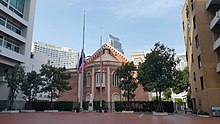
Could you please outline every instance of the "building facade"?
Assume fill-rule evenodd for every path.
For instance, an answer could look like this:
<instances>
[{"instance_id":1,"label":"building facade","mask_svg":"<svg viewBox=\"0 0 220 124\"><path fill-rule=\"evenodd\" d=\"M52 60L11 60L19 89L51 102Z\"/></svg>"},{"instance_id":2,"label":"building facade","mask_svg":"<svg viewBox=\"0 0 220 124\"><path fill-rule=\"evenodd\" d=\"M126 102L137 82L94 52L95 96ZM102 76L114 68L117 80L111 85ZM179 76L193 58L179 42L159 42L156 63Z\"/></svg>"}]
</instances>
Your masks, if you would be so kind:
<instances>
[{"instance_id":1,"label":"building facade","mask_svg":"<svg viewBox=\"0 0 220 124\"><path fill-rule=\"evenodd\" d=\"M99 101L100 99L100 56L101 56L103 64L103 71L102 75L103 79L102 88L102 100L104 100L109 103L113 103L115 101L119 101L124 100L126 99L122 97L122 92L118 87L119 82L120 84L120 80L118 77L115 73L115 70L124 62L129 62L129 60L120 52L115 48L108 43L106 43L99 49L89 58L87 60L87 64L84 71L83 92L83 101ZM81 74L79 74L77 69L71 69L69 71L71 75L71 80L70 78L69 83L72 88L72 90L59 94L62 96L58 99L61 101L73 101L78 102L80 99L80 92ZM136 92L135 100L140 101L148 101L149 99L149 94L148 92L144 92L142 88L139 88L140 86L139 87L138 92ZM112 107L107 107L113 109L114 111L113 105Z\"/></svg>"},{"instance_id":2,"label":"building facade","mask_svg":"<svg viewBox=\"0 0 220 124\"><path fill-rule=\"evenodd\" d=\"M179 53L181 54L177 54L175 58L177 58L175 59L179 61L180 62L176 65L176 69L179 70L184 70L185 67L187 67L187 62L185 53Z\"/></svg>"},{"instance_id":3,"label":"building facade","mask_svg":"<svg viewBox=\"0 0 220 124\"><path fill-rule=\"evenodd\" d=\"M43 53L50 57L52 59L50 63L50 65L54 66L55 67L65 67L67 69L73 68L77 67L79 57L79 53L78 52L73 50L70 48L65 47L57 46L52 45L38 41L37 41L33 43L34 48L33 53Z\"/></svg>"},{"instance_id":4,"label":"building facade","mask_svg":"<svg viewBox=\"0 0 220 124\"><path fill-rule=\"evenodd\" d=\"M145 60L145 56L144 52L132 52L131 54L131 58L134 63L134 65L138 66L139 64L144 62Z\"/></svg>"},{"instance_id":5,"label":"building facade","mask_svg":"<svg viewBox=\"0 0 220 124\"><path fill-rule=\"evenodd\" d=\"M191 96L193 103L193 109L195 110L199 109L201 110L210 112L212 107L220 106L220 82L219 77L220 77L219 73L220 69L219 58L219 37L220 31L219 24L220 20L219 16L220 2L219 0L186 0L182 13L183 27L185 45L186 51L187 61L189 69L189 79Z\"/></svg>"},{"instance_id":6,"label":"building facade","mask_svg":"<svg viewBox=\"0 0 220 124\"><path fill-rule=\"evenodd\" d=\"M124 54L121 43L119 41L120 39L109 34L109 41L111 45L112 46L116 48L117 50L123 54Z\"/></svg>"},{"instance_id":7,"label":"building facade","mask_svg":"<svg viewBox=\"0 0 220 124\"><path fill-rule=\"evenodd\" d=\"M6 100L8 99L9 89L7 88L7 84L4 79L4 75L7 71L8 69L13 67L16 64L24 64L25 67L29 68L26 64L30 62L31 48L33 29L35 12L36 0L0 0L0 100Z\"/></svg>"}]
</instances>

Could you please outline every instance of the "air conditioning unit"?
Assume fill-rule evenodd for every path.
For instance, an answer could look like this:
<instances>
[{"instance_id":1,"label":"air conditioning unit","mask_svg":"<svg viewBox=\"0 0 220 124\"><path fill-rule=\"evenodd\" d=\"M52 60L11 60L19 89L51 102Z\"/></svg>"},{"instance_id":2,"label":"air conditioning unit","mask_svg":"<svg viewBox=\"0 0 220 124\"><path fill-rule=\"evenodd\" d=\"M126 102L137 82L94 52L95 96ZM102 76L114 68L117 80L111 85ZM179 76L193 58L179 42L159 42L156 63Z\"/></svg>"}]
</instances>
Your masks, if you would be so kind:
<instances>
[{"instance_id":1,"label":"air conditioning unit","mask_svg":"<svg viewBox=\"0 0 220 124\"><path fill-rule=\"evenodd\" d=\"M0 76L0 82L5 82L6 80L5 81L5 76Z\"/></svg>"}]
</instances>

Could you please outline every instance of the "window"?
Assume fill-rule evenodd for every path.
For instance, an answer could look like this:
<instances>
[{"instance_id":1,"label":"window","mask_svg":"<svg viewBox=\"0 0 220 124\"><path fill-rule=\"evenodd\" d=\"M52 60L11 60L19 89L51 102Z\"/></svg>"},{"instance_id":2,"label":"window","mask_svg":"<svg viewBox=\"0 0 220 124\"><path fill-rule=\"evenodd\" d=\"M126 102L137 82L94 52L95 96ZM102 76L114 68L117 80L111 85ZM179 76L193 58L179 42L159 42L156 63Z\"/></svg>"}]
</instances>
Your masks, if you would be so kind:
<instances>
[{"instance_id":1,"label":"window","mask_svg":"<svg viewBox=\"0 0 220 124\"><path fill-rule=\"evenodd\" d=\"M196 48L198 48L200 46L198 36L197 34L195 38L196 44Z\"/></svg>"},{"instance_id":2,"label":"window","mask_svg":"<svg viewBox=\"0 0 220 124\"><path fill-rule=\"evenodd\" d=\"M7 7L8 3L8 0L0 0L0 3L6 7Z\"/></svg>"},{"instance_id":3,"label":"window","mask_svg":"<svg viewBox=\"0 0 220 124\"><path fill-rule=\"evenodd\" d=\"M195 6L194 7L194 2L195 1L191 0L191 6L192 12L194 10Z\"/></svg>"},{"instance_id":4,"label":"window","mask_svg":"<svg viewBox=\"0 0 220 124\"><path fill-rule=\"evenodd\" d=\"M100 83L101 74L100 73L96 73L96 83ZM105 79L105 73L102 73L102 79L101 83L104 83Z\"/></svg>"},{"instance_id":5,"label":"window","mask_svg":"<svg viewBox=\"0 0 220 124\"><path fill-rule=\"evenodd\" d=\"M186 50L186 60L188 63L188 52Z\"/></svg>"},{"instance_id":6,"label":"window","mask_svg":"<svg viewBox=\"0 0 220 124\"><path fill-rule=\"evenodd\" d=\"M189 31L191 27L190 19L188 17L188 20L187 25Z\"/></svg>"},{"instance_id":7,"label":"window","mask_svg":"<svg viewBox=\"0 0 220 124\"><path fill-rule=\"evenodd\" d=\"M193 73L194 77L194 81L196 81L196 76L195 72Z\"/></svg>"},{"instance_id":8,"label":"window","mask_svg":"<svg viewBox=\"0 0 220 124\"><path fill-rule=\"evenodd\" d=\"M200 69L202 65L201 60L201 56L199 54L198 59L198 66Z\"/></svg>"},{"instance_id":9,"label":"window","mask_svg":"<svg viewBox=\"0 0 220 124\"><path fill-rule=\"evenodd\" d=\"M9 9L16 14L22 18L23 18L24 9L25 5L25 0L10 0L10 1L9 5L10 3Z\"/></svg>"},{"instance_id":10,"label":"window","mask_svg":"<svg viewBox=\"0 0 220 124\"><path fill-rule=\"evenodd\" d=\"M91 73L88 73L87 75L86 86L89 87L91 86Z\"/></svg>"},{"instance_id":11,"label":"window","mask_svg":"<svg viewBox=\"0 0 220 124\"><path fill-rule=\"evenodd\" d=\"M24 10L25 0L10 0L10 5L17 10L23 14L24 12Z\"/></svg>"},{"instance_id":12,"label":"window","mask_svg":"<svg viewBox=\"0 0 220 124\"><path fill-rule=\"evenodd\" d=\"M3 38L4 37L0 36L0 46L4 45L3 44Z\"/></svg>"},{"instance_id":13,"label":"window","mask_svg":"<svg viewBox=\"0 0 220 124\"><path fill-rule=\"evenodd\" d=\"M191 58L192 64L194 62L193 55L194 54L191 54Z\"/></svg>"},{"instance_id":14,"label":"window","mask_svg":"<svg viewBox=\"0 0 220 124\"><path fill-rule=\"evenodd\" d=\"M204 85L203 76L200 77L201 89L203 90L204 89Z\"/></svg>"},{"instance_id":15,"label":"window","mask_svg":"<svg viewBox=\"0 0 220 124\"><path fill-rule=\"evenodd\" d=\"M183 28L183 32L185 29L184 24L184 20L182 23Z\"/></svg>"},{"instance_id":16,"label":"window","mask_svg":"<svg viewBox=\"0 0 220 124\"><path fill-rule=\"evenodd\" d=\"M197 88L195 88L195 92L197 92Z\"/></svg>"},{"instance_id":17,"label":"window","mask_svg":"<svg viewBox=\"0 0 220 124\"><path fill-rule=\"evenodd\" d=\"M112 83L113 81L113 86L117 87L119 83L120 79L119 80L118 74L117 76L115 72L113 75Z\"/></svg>"},{"instance_id":18,"label":"window","mask_svg":"<svg viewBox=\"0 0 220 124\"><path fill-rule=\"evenodd\" d=\"M193 20L193 24L195 30L196 28L196 17L194 15Z\"/></svg>"},{"instance_id":19,"label":"window","mask_svg":"<svg viewBox=\"0 0 220 124\"><path fill-rule=\"evenodd\" d=\"M8 41L4 41L4 47L11 50L16 52L19 53L19 46L15 45L16 44L11 43Z\"/></svg>"},{"instance_id":20,"label":"window","mask_svg":"<svg viewBox=\"0 0 220 124\"><path fill-rule=\"evenodd\" d=\"M186 17L189 18L189 9L187 4L186 7Z\"/></svg>"},{"instance_id":21,"label":"window","mask_svg":"<svg viewBox=\"0 0 220 124\"><path fill-rule=\"evenodd\" d=\"M5 26L5 18L4 18L0 16L0 25Z\"/></svg>"}]
</instances>

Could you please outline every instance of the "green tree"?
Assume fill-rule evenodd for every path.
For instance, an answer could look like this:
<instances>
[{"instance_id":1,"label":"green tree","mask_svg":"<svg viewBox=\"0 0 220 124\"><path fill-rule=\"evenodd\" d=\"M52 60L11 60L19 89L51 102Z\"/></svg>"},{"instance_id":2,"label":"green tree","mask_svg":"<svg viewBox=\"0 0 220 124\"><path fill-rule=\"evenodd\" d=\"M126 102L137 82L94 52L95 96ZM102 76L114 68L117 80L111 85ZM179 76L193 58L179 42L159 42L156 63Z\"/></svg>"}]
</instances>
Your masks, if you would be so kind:
<instances>
[{"instance_id":1,"label":"green tree","mask_svg":"<svg viewBox=\"0 0 220 124\"><path fill-rule=\"evenodd\" d=\"M185 91L186 93L188 90L189 84L188 77L189 79L188 67L185 67L184 70L180 71L182 70L176 70L175 83L172 88L173 92L177 94L178 94Z\"/></svg>"},{"instance_id":2,"label":"green tree","mask_svg":"<svg viewBox=\"0 0 220 124\"><path fill-rule=\"evenodd\" d=\"M115 71L118 76L121 80L121 81L118 86L120 89L124 91L123 96L127 98L127 106L128 108L126 109L130 108L130 100L134 98L135 96L134 92L136 89L138 85L136 82L136 78L134 78L135 73L137 69L136 68L133 63L134 62L129 63L130 62L126 63L121 63L123 64L119 67L118 67L116 71Z\"/></svg>"},{"instance_id":3,"label":"green tree","mask_svg":"<svg viewBox=\"0 0 220 124\"><path fill-rule=\"evenodd\" d=\"M21 84L21 91L22 91L24 95L23 99L24 97L24 100L28 102L28 109L32 109L31 106L32 101L34 101L37 95L38 92L39 94L41 90L40 89L42 86L42 80L40 74L38 74L34 71L30 71L32 72L27 73L26 77L26 81Z\"/></svg>"},{"instance_id":4,"label":"green tree","mask_svg":"<svg viewBox=\"0 0 220 124\"><path fill-rule=\"evenodd\" d=\"M13 107L13 103L17 96L17 94L19 90L19 85L23 83L24 81L25 83L25 75L24 68L20 65L18 64L14 66L14 68L9 69L7 73L6 71L5 80L7 81L8 85L9 86L6 86L10 88L10 92L8 97L10 101L10 109L14 109Z\"/></svg>"},{"instance_id":5,"label":"green tree","mask_svg":"<svg viewBox=\"0 0 220 124\"><path fill-rule=\"evenodd\" d=\"M42 89L42 91L47 92L49 93L48 98L50 98L50 105L49 109L52 109L52 100L56 98L59 98L59 94L60 92L64 92L70 90L71 90L71 88L67 80L70 79L70 75L65 72L65 68L57 68L50 65L42 65L42 66L41 70L40 70L43 81L45 86Z\"/></svg>"},{"instance_id":6,"label":"green tree","mask_svg":"<svg viewBox=\"0 0 220 124\"><path fill-rule=\"evenodd\" d=\"M164 95L166 101L172 101L171 98L171 96L172 92L170 88L167 88L167 89L163 91L163 95Z\"/></svg>"},{"instance_id":7,"label":"green tree","mask_svg":"<svg viewBox=\"0 0 220 124\"><path fill-rule=\"evenodd\" d=\"M158 108L156 109L160 110L162 109L161 100L161 94L163 90L164 92L167 88L171 88L173 84L174 80L174 73L177 62L174 57L175 57L175 54L174 49L171 49L167 47L163 44L160 44L160 42L157 42L151 50L151 52L146 54L145 60L140 66L138 72L138 77L139 83L143 86L145 91L151 91L156 92L156 97L158 105Z\"/></svg>"}]
</instances>

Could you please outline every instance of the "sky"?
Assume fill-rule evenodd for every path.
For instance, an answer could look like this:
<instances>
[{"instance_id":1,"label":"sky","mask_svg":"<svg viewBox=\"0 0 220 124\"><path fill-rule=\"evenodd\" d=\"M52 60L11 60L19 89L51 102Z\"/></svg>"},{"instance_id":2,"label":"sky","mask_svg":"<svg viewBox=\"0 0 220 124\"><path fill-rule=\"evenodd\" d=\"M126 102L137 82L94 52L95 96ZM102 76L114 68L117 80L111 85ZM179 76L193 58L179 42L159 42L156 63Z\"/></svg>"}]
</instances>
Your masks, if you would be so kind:
<instances>
[{"instance_id":1,"label":"sky","mask_svg":"<svg viewBox=\"0 0 220 124\"><path fill-rule=\"evenodd\" d=\"M82 35L83 15L83 11L85 11L86 17L85 46L85 51L86 55L92 55L100 46L100 32L102 32L103 38L103 43L108 42L108 33L119 38L126 56L131 59L131 52L138 52L143 51L148 53L155 43L159 41L170 48L174 48L176 53L184 53L185 51L182 27L182 16L181 16L184 0L62 0L64 1L56 0L37 0L34 29L33 36L33 41L42 41L54 45L68 47L80 52L82 48Z\"/></svg>"}]
</instances>

